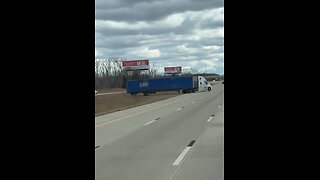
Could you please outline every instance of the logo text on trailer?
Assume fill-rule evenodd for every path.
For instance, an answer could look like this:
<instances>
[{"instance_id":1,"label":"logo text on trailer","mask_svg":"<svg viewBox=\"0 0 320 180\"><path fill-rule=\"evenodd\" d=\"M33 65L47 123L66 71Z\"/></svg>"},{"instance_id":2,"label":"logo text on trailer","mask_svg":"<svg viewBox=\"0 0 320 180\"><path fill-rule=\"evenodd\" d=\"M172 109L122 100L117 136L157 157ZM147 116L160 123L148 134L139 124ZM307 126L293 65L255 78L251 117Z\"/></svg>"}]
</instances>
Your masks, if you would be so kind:
<instances>
[{"instance_id":1,"label":"logo text on trailer","mask_svg":"<svg viewBox=\"0 0 320 180\"><path fill-rule=\"evenodd\" d=\"M140 85L140 87L148 87L148 82L141 82Z\"/></svg>"}]
</instances>

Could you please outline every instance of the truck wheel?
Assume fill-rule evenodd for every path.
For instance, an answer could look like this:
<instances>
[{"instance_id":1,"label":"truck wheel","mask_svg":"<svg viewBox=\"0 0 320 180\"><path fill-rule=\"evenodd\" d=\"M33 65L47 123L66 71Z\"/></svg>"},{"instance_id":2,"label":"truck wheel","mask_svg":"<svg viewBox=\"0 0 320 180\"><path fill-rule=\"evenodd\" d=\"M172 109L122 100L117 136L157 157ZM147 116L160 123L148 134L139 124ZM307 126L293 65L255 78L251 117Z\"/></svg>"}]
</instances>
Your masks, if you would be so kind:
<instances>
[{"instance_id":1,"label":"truck wheel","mask_svg":"<svg viewBox=\"0 0 320 180\"><path fill-rule=\"evenodd\" d=\"M211 87L208 87L208 91L211 91Z\"/></svg>"},{"instance_id":2,"label":"truck wheel","mask_svg":"<svg viewBox=\"0 0 320 180\"><path fill-rule=\"evenodd\" d=\"M150 93L146 92L145 91L144 96L148 96L149 94Z\"/></svg>"}]
</instances>

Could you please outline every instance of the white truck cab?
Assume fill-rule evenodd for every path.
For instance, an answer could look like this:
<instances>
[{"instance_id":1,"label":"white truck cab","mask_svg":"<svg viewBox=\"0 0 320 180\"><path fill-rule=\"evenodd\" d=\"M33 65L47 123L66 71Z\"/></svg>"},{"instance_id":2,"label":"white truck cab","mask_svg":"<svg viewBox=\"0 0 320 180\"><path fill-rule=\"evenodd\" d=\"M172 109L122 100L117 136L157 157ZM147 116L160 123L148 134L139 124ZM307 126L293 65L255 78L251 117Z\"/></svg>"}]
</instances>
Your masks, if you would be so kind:
<instances>
[{"instance_id":1,"label":"white truck cab","mask_svg":"<svg viewBox=\"0 0 320 180\"><path fill-rule=\"evenodd\" d=\"M200 76L198 76L198 91L211 91L212 87L204 77Z\"/></svg>"}]
</instances>

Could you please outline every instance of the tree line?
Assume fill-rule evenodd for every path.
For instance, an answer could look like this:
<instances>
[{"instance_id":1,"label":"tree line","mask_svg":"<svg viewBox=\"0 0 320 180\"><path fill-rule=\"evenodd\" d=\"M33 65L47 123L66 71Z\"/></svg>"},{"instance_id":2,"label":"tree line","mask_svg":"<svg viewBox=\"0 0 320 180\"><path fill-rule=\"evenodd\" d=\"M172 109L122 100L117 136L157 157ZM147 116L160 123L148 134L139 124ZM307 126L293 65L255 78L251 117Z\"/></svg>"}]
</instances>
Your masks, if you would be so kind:
<instances>
[{"instance_id":1,"label":"tree line","mask_svg":"<svg viewBox=\"0 0 320 180\"><path fill-rule=\"evenodd\" d=\"M155 64L150 65L150 66L149 70L143 70L125 71L122 67L122 66L121 62L127 60L124 58L115 57L111 57L107 59L96 59L95 62L95 88L97 89L110 88L126 88L126 81L130 79L140 79L145 78L156 77L161 76L161 75L157 73L157 65Z\"/></svg>"}]
</instances>

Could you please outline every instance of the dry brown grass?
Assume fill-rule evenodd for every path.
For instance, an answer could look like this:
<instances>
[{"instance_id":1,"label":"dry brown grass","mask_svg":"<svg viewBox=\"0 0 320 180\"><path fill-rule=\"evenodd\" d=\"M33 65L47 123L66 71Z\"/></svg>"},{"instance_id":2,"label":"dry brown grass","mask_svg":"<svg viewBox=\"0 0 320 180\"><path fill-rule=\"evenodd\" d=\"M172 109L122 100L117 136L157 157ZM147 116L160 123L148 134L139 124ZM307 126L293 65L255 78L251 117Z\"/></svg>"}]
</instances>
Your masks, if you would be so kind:
<instances>
[{"instance_id":1,"label":"dry brown grass","mask_svg":"<svg viewBox=\"0 0 320 180\"><path fill-rule=\"evenodd\" d=\"M179 95L180 94L176 91L165 91L161 92L157 92L157 94L150 94L149 96L145 96L142 94L138 94L134 96L131 95L126 93L101 95L95 97L95 116L100 115L124 109L137 106L154 102L166 99ZM109 89L102 91L98 91L98 93L108 92L112 92L125 91L125 89L118 88L116 89Z\"/></svg>"}]
</instances>

